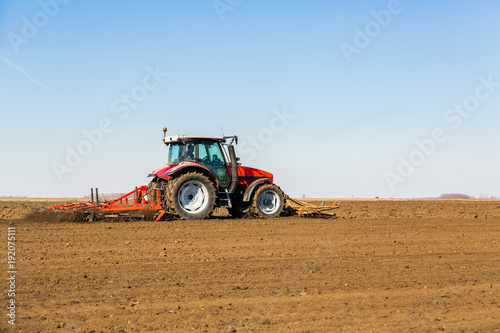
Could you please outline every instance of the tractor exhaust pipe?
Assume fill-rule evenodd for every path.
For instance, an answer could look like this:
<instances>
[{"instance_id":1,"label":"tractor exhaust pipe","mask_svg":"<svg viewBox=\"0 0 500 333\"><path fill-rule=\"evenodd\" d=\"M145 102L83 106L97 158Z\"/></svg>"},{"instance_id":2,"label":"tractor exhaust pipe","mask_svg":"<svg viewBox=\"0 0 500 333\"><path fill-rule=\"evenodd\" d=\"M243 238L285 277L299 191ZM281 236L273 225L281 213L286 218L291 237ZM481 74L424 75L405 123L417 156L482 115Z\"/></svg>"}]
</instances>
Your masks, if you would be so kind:
<instances>
[{"instance_id":1,"label":"tractor exhaust pipe","mask_svg":"<svg viewBox=\"0 0 500 333\"><path fill-rule=\"evenodd\" d=\"M236 156L234 147L231 143L229 146L228 144L228 150L231 161L232 173L231 184L229 190L228 189L229 194L233 194L235 192L238 181L238 159Z\"/></svg>"}]
</instances>

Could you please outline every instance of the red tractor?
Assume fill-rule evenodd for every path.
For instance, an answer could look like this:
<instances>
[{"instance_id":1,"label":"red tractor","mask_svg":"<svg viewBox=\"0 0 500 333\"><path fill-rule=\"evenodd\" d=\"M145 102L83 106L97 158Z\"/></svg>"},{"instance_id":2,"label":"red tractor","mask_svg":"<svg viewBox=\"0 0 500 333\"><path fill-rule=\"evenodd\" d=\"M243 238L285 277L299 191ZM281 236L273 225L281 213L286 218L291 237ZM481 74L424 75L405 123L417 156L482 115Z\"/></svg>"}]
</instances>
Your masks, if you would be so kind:
<instances>
[{"instance_id":1,"label":"red tractor","mask_svg":"<svg viewBox=\"0 0 500 333\"><path fill-rule=\"evenodd\" d=\"M250 167L240 166L239 159L236 155L233 144L238 142L237 136L230 136L216 137L179 135L165 136L167 128L164 128L164 142L169 150L167 164L153 171L148 177L154 177L149 184L146 193L149 201L160 202L165 211L184 219L202 219L208 217L213 211L215 207L226 207L231 215L235 217L241 217L249 213L265 218L273 218L279 216L283 209L285 202L285 196L281 189L273 183L273 175L265 171Z\"/></svg>"}]
</instances>

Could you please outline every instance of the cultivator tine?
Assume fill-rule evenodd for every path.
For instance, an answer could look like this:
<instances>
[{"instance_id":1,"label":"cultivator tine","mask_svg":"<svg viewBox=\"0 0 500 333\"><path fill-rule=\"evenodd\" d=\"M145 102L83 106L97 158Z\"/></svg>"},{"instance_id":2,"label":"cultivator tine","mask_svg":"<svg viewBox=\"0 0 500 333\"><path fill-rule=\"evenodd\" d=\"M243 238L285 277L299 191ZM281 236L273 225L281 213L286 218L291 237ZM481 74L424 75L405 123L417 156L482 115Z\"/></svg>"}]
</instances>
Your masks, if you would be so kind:
<instances>
[{"instance_id":1,"label":"cultivator tine","mask_svg":"<svg viewBox=\"0 0 500 333\"><path fill-rule=\"evenodd\" d=\"M157 216L155 218L156 221L161 221L161 220L166 213L166 211L162 210L157 214Z\"/></svg>"}]
</instances>

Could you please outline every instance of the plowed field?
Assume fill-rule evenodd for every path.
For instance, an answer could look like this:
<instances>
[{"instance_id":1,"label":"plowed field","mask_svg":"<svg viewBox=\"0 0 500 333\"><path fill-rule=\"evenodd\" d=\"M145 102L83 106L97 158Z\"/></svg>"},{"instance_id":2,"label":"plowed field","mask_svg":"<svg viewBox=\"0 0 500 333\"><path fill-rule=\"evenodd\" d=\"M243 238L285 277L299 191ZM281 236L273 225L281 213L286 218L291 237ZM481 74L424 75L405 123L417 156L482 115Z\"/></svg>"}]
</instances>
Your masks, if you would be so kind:
<instances>
[{"instance_id":1,"label":"plowed field","mask_svg":"<svg viewBox=\"0 0 500 333\"><path fill-rule=\"evenodd\" d=\"M42 207L56 202L22 201L0 201L2 265L5 284L0 288L2 304L0 330L24 332L137 332L147 331L168 332L185 331L218 332L288 331L292 332L426 332L431 331L470 332L500 332L500 200L341 200L337 219L308 219L296 217L273 219L229 219L222 210L215 218L199 221L134 221L64 222L36 215L28 215L31 207ZM8 324L7 265L7 227L14 227L16 236L15 328Z\"/></svg>"}]
</instances>

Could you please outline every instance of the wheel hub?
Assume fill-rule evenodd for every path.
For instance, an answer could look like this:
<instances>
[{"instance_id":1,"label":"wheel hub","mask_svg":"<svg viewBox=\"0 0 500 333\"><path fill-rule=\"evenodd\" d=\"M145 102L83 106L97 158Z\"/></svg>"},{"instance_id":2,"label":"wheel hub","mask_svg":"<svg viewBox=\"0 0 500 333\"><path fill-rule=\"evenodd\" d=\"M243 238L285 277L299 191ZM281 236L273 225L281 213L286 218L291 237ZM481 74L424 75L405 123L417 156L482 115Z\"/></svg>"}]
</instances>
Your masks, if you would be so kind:
<instances>
[{"instance_id":1,"label":"wheel hub","mask_svg":"<svg viewBox=\"0 0 500 333\"><path fill-rule=\"evenodd\" d=\"M207 206L208 202L208 191L206 187L201 183L197 181L190 181L185 184L180 188L179 193L179 203L182 209L190 213L196 213L202 210Z\"/></svg>"},{"instance_id":2,"label":"wheel hub","mask_svg":"<svg viewBox=\"0 0 500 333\"><path fill-rule=\"evenodd\" d=\"M259 207L261 211L267 214L272 214L276 212L279 208L280 204L280 199L278 195L273 191L267 191L263 193L262 194L259 200Z\"/></svg>"}]
</instances>

